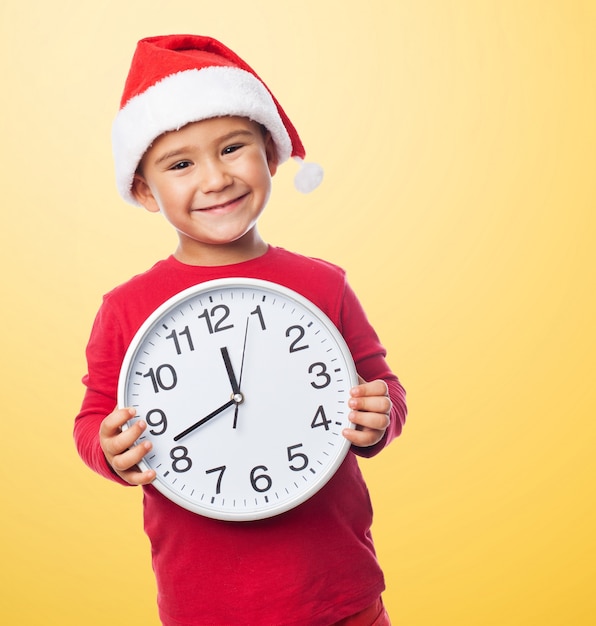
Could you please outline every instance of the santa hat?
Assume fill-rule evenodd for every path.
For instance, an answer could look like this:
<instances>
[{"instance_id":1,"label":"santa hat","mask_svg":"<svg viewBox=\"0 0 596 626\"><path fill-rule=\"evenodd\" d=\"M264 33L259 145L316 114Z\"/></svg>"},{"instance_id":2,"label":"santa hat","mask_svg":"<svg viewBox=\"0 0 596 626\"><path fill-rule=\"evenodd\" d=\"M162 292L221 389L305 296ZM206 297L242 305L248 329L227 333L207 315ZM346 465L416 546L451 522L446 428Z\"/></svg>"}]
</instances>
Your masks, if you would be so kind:
<instances>
[{"instance_id":1,"label":"santa hat","mask_svg":"<svg viewBox=\"0 0 596 626\"><path fill-rule=\"evenodd\" d=\"M279 164L293 156L302 166L295 178L295 187L304 193L312 191L322 181L323 171L316 163L304 163L305 150L295 128L270 90L252 69L232 51L213 38L190 35L170 35L147 38L138 42L121 100L120 109L113 124L112 139L118 191L127 202L137 204L131 192L134 175L144 154L153 141L163 133L179 129L188 123L221 116L240 116L249 118L265 126L275 142Z\"/></svg>"}]
</instances>

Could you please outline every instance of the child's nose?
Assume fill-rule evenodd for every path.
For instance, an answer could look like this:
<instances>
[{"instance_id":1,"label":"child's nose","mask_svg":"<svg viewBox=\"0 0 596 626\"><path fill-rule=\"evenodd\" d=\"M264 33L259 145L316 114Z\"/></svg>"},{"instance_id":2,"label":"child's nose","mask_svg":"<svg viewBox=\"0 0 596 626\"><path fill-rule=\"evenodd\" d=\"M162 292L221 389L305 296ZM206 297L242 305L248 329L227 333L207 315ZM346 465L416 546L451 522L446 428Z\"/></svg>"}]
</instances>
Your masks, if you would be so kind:
<instances>
[{"instance_id":1,"label":"child's nose","mask_svg":"<svg viewBox=\"0 0 596 626\"><path fill-rule=\"evenodd\" d=\"M226 170L225 166L220 163L212 161L204 163L198 169L199 180L200 188L203 193L207 193L220 191L226 187L231 183L232 178Z\"/></svg>"}]
</instances>

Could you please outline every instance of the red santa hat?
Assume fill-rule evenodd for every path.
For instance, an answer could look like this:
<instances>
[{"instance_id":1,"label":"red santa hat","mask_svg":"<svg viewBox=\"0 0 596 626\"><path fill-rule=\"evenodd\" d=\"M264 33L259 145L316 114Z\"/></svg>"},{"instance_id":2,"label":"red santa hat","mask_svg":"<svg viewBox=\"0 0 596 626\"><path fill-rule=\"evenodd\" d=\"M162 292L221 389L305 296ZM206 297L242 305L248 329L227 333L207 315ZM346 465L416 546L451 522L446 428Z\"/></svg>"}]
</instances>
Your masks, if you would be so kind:
<instances>
[{"instance_id":1,"label":"red santa hat","mask_svg":"<svg viewBox=\"0 0 596 626\"><path fill-rule=\"evenodd\" d=\"M312 191L322 181L323 171L317 164L303 162L305 150L295 128L270 90L254 71L236 54L218 41L209 37L189 35L170 35L147 38L138 42L121 100L120 109L113 124L112 139L118 191L127 202L137 204L131 192L134 175L144 154L155 138L166 132L178 129L189 123L220 116L240 116L249 118L265 126L269 130L276 147L279 164L293 156L302 165L295 178L295 187L304 193Z\"/></svg>"}]
</instances>

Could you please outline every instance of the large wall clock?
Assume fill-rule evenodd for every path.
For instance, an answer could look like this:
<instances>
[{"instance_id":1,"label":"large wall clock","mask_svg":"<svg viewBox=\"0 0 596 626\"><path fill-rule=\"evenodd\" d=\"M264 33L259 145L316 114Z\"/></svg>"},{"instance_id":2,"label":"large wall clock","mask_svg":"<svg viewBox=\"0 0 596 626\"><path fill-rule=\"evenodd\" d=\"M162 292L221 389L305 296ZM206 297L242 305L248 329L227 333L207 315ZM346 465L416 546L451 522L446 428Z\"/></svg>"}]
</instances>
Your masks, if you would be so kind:
<instances>
[{"instance_id":1,"label":"large wall clock","mask_svg":"<svg viewBox=\"0 0 596 626\"><path fill-rule=\"evenodd\" d=\"M234 278L206 282L182 291L153 312L133 338L122 364L118 392L119 405L136 408L135 420L142 419L148 424L141 440L150 439L153 447L141 464L156 471L154 486L164 495L192 512L218 519L243 521L271 517L298 506L324 486L345 458L350 445L342 435L342 429L354 427L348 420L349 391L358 381L351 354L338 330L321 310L298 293L276 284L256 279Z\"/></svg>"}]
</instances>

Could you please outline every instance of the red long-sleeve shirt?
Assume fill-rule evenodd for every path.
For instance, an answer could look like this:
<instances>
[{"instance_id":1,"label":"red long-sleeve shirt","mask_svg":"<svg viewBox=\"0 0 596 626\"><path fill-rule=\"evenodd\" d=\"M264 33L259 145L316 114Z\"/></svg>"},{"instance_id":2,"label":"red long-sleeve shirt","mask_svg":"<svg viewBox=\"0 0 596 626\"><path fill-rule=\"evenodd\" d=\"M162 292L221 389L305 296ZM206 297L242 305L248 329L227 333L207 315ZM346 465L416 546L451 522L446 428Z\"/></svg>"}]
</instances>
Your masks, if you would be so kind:
<instances>
[{"instance_id":1,"label":"red long-sleeve shirt","mask_svg":"<svg viewBox=\"0 0 596 626\"><path fill-rule=\"evenodd\" d=\"M327 625L353 614L372 604L384 589L384 581L371 538L372 506L355 455L372 457L400 433L406 417L405 392L385 361L385 352L340 267L270 246L265 256L230 266L205 267L187 266L170 257L107 294L95 321L87 349L88 371L83 380L87 388L80 413L75 420L74 438L80 455L93 470L110 479L126 484L112 471L100 448L98 433L101 421L116 408L118 377L124 354L136 331L154 309L181 290L207 280L226 277L249 277L272 281L297 291L320 307L340 330L352 353L358 373L366 380L385 379L392 402L391 423L382 441L369 448L353 448L332 479L306 503L282 515L256 522L225 522L199 516L172 503L151 486L144 487L144 525L152 546L153 566L157 579L159 612L164 625L172 626L248 624L256 626Z\"/></svg>"}]
</instances>

